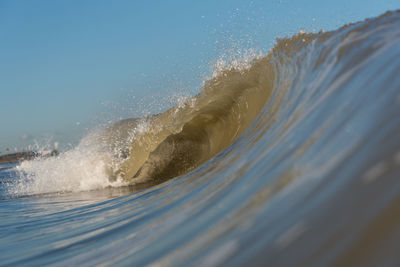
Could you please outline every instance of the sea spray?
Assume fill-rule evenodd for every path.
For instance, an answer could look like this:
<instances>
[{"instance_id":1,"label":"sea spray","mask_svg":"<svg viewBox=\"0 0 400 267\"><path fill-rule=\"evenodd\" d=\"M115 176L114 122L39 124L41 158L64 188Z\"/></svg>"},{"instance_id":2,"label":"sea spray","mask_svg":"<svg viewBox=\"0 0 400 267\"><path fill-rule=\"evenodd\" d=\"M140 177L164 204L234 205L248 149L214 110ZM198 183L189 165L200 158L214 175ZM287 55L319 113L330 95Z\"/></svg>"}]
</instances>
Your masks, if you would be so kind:
<instances>
[{"instance_id":1,"label":"sea spray","mask_svg":"<svg viewBox=\"0 0 400 267\"><path fill-rule=\"evenodd\" d=\"M108 195L112 188L86 192L43 195L9 199L6 191L0 204L0 251L0 262L4 265L39 266L48 265L187 266L209 264L232 266L268 265L275 266L398 266L399 259L400 199L400 77L398 73L400 65L400 13L396 10L372 19L346 26L332 32L310 34L300 33L290 38L279 40L268 59L257 60L245 71L227 70L204 84L201 94L203 100L227 97L228 105L234 97L223 88L249 88L246 77L265 77L249 81L270 81L273 86L264 106L238 138L231 127L223 127L208 140L222 135L224 144L230 143L227 147L191 171L176 178L144 190L131 189L122 196ZM197 111L189 112L195 107L208 107L196 100L192 105L190 101L176 105L168 114L175 119L162 121L162 114L147 118L140 136L134 136L133 143L146 136L150 137L149 144L154 144L158 133L161 140L184 133L191 137L185 126L205 126L190 121ZM138 159L137 151L128 146L128 154L102 146L90 149L81 144L82 154L100 161L98 166L82 157L82 162L94 170L100 170L100 180L108 182L102 168L115 158L127 163L126 169L130 171L132 155ZM13 180L21 178L7 170L0 171L1 188L14 188ZM220 110L220 115L229 114L227 105L211 105L211 110ZM138 122L133 118L114 125L127 125ZM79 160L71 160L68 168L79 166ZM228 122L229 115L215 121ZM265 72L265 66L271 66L272 72ZM243 101L251 108L254 101ZM45 177L46 170L38 168ZM75 182L77 191L81 183ZM111 133L114 126L108 125ZM48 173L52 173L50 164Z\"/></svg>"},{"instance_id":2,"label":"sea spray","mask_svg":"<svg viewBox=\"0 0 400 267\"><path fill-rule=\"evenodd\" d=\"M92 134L84 138L79 145L72 149L62 153L54 157L40 158L30 161L25 161L15 168L19 175L20 179L8 189L12 195L19 195L40 194L54 192L65 192L100 189L111 186L121 186L124 184L121 180L109 181L109 171L111 167L111 157L103 147L93 143L93 140L97 134Z\"/></svg>"}]
</instances>

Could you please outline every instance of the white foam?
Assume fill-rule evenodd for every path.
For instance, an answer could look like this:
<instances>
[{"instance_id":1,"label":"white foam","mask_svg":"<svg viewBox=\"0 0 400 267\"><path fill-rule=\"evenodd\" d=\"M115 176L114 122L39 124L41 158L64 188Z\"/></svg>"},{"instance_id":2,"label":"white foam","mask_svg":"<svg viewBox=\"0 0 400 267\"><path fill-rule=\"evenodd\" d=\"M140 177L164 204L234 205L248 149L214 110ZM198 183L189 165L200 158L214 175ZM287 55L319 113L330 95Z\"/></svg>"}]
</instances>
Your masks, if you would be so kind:
<instances>
[{"instance_id":1,"label":"white foam","mask_svg":"<svg viewBox=\"0 0 400 267\"><path fill-rule=\"evenodd\" d=\"M112 182L109 179L111 169L115 163L107 153L90 140L93 137L89 136L82 140L78 146L55 157L41 158L30 161L25 161L15 168L19 174L20 180L9 188L9 193L16 195L38 194L54 192L83 191L99 189L107 187L115 187L124 185L120 178Z\"/></svg>"}]
</instances>

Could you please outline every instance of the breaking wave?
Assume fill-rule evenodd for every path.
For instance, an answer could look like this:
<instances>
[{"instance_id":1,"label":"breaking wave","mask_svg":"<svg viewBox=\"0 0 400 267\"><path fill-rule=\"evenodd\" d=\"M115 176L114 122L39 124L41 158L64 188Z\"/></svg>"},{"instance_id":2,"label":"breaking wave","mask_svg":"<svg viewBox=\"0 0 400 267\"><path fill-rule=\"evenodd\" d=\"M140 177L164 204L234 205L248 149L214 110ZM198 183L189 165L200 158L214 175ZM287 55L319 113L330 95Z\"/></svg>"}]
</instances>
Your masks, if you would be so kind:
<instances>
[{"instance_id":1,"label":"breaking wave","mask_svg":"<svg viewBox=\"0 0 400 267\"><path fill-rule=\"evenodd\" d=\"M3 199L1 262L6 265L97 265L156 266L221 265L232 266L255 265L286 266L398 266L400 189L400 11L393 11L376 18L345 26L335 31L310 34L301 32L290 38L279 40L268 55L256 55L224 64L219 60L213 77L205 82L199 94L181 101L165 112L142 118L127 119L91 133L75 148L56 157L25 162L13 169L8 166L0 171L4 178L0 186L10 196L63 192L39 197ZM119 196L115 198L115 188L126 188ZM99 194L110 195L108 200L99 201Z\"/></svg>"},{"instance_id":2,"label":"breaking wave","mask_svg":"<svg viewBox=\"0 0 400 267\"><path fill-rule=\"evenodd\" d=\"M265 161L267 156L261 151L248 159L245 151L261 146L269 147L276 146L284 150L290 144L292 153L281 159L284 163L312 150L319 143L318 153L329 156L329 161L341 159L358 144L358 139L363 140L370 128L375 130L382 114L386 115L398 106L398 102L388 105L388 101L398 101L399 80L396 74L399 69L399 61L394 59L399 56L399 12L388 12L380 17L355 24L345 26L336 31L311 34L301 32L291 38L278 40L274 48L265 56L250 53L246 56L229 62L218 61L211 79L205 81L200 93L193 97L184 99L165 112L145 117L122 120L104 129L95 131L83 139L77 147L56 157L24 162L17 168L22 179L9 190L15 194L22 194L90 190L112 186L141 185L150 186L191 172L223 151L237 150L246 155L230 163L245 162L250 165L259 161ZM290 137L295 138L287 144L280 141ZM272 152L268 157L280 158ZM310 165L311 158L307 157L306 165ZM259 139L269 139L261 145ZM334 143L325 136L335 138ZM218 163L222 162L221 153Z\"/></svg>"}]
</instances>

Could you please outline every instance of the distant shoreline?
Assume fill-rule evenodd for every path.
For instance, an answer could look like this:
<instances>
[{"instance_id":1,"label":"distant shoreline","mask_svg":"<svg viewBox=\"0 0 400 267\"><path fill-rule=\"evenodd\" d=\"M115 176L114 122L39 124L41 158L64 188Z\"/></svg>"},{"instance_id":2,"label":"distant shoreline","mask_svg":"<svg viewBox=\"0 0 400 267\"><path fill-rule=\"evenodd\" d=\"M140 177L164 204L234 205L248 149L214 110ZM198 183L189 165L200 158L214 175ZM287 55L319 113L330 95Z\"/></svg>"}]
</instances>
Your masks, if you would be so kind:
<instances>
[{"instance_id":1,"label":"distant shoreline","mask_svg":"<svg viewBox=\"0 0 400 267\"><path fill-rule=\"evenodd\" d=\"M43 157L56 156L60 153L56 150L54 150L50 152L45 154L37 152L31 151L25 152L21 152L3 155L0 156L0 164L5 164L16 163L21 162L27 160L31 160L38 157Z\"/></svg>"}]
</instances>

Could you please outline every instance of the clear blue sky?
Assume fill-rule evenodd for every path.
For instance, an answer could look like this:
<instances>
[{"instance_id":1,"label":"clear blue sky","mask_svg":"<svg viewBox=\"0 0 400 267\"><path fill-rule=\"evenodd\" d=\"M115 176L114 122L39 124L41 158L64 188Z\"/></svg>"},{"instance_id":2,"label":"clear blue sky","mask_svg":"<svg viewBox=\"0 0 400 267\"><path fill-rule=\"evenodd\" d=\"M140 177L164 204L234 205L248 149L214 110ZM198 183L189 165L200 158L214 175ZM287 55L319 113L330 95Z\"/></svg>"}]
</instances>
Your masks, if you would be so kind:
<instances>
[{"instance_id":1,"label":"clear blue sky","mask_svg":"<svg viewBox=\"0 0 400 267\"><path fill-rule=\"evenodd\" d=\"M291 1L287 0L261 1L218 0L212 1L62 1L28 1L1 0L0 8L0 153L4 153L5 148L25 145L46 136L62 142L73 142L89 128L114 118L136 116L152 108L140 103L149 103L156 98L160 106L168 104L161 96L167 97L175 92L182 91L192 94L196 93L204 76L208 74L210 64L224 51L224 47L254 48L268 51L272 46L276 37L289 36L303 28L308 31L331 30L347 23L378 15L386 11L400 8L399 0L347 0L325 1L317 0Z\"/></svg>"}]
</instances>

